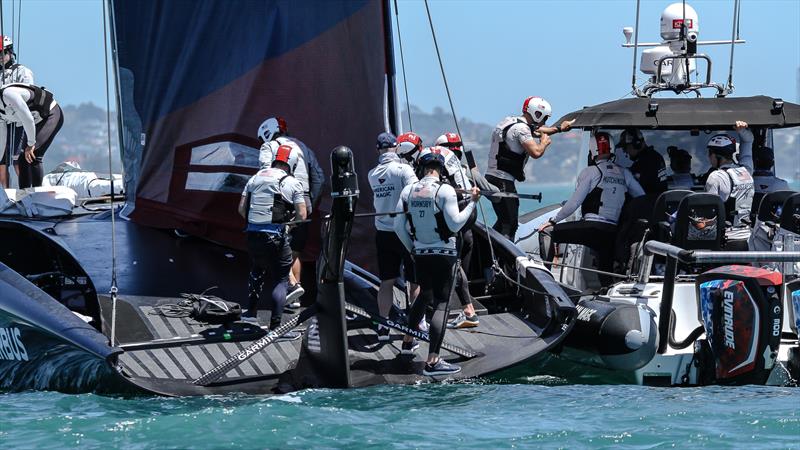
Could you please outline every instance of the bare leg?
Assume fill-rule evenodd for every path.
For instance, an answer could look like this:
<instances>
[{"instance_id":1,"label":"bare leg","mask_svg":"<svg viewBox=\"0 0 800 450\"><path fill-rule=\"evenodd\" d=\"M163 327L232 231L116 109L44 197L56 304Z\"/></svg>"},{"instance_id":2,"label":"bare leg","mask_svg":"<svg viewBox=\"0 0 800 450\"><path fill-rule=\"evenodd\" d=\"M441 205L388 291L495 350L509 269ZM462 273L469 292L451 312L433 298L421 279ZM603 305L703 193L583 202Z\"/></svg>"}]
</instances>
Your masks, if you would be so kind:
<instances>
[{"instance_id":1,"label":"bare leg","mask_svg":"<svg viewBox=\"0 0 800 450\"><path fill-rule=\"evenodd\" d=\"M0 165L0 185L4 188L8 188L9 186L9 173L6 165Z\"/></svg>"},{"instance_id":2,"label":"bare leg","mask_svg":"<svg viewBox=\"0 0 800 450\"><path fill-rule=\"evenodd\" d=\"M291 271L290 280L291 282L291 278L294 278L293 284L299 283L301 279L301 267L302 265L299 259L299 252L293 252L293 261Z\"/></svg>"}]
</instances>

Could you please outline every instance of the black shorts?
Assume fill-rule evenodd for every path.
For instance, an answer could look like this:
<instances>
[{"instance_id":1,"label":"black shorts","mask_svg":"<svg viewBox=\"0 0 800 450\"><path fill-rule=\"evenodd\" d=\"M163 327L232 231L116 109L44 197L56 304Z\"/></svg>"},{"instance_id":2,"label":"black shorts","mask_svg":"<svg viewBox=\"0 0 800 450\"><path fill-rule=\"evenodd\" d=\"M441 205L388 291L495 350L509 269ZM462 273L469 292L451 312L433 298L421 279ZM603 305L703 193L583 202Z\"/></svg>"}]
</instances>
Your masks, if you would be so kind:
<instances>
[{"instance_id":1,"label":"black shorts","mask_svg":"<svg viewBox=\"0 0 800 450\"><path fill-rule=\"evenodd\" d=\"M377 230L375 236L375 240L377 251L379 278L382 281L399 278L401 274L401 266L404 267L405 279L410 282L415 282L414 269L413 261L410 254L407 250L395 232Z\"/></svg>"},{"instance_id":2,"label":"black shorts","mask_svg":"<svg viewBox=\"0 0 800 450\"><path fill-rule=\"evenodd\" d=\"M298 224L291 228L290 234L291 238L290 243L290 247L293 252L301 253L305 248L308 240L309 228L310 223L304 223Z\"/></svg>"}]
</instances>

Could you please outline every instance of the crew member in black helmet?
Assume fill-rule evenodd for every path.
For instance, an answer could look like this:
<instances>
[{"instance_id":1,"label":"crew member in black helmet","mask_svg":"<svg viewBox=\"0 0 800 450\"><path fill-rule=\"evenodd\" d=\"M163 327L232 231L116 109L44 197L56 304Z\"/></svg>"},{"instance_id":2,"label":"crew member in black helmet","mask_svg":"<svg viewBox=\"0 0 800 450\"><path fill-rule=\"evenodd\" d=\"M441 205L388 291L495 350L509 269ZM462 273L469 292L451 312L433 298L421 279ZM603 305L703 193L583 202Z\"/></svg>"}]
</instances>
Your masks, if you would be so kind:
<instances>
[{"instance_id":1,"label":"crew member in black helmet","mask_svg":"<svg viewBox=\"0 0 800 450\"><path fill-rule=\"evenodd\" d=\"M668 189L667 172L664 158L652 146L647 146L641 131L635 128L628 128L621 133L617 148L621 148L630 158L634 162L629 169L646 193L654 198Z\"/></svg>"},{"instance_id":2,"label":"crew member in black helmet","mask_svg":"<svg viewBox=\"0 0 800 450\"><path fill-rule=\"evenodd\" d=\"M292 264L292 254L290 246L290 236L285 223L296 219L301 220L306 219L307 213L303 186L291 173L290 159L293 149L291 145L282 145L277 148L271 167L261 170L249 180L243 192L238 211L247 221L247 243L252 263L248 286L249 294L249 308L245 315L245 319L255 317L263 286L266 285L271 294L266 310L271 311L270 320L270 330L280 326L282 313L285 305L289 275ZM283 336L284 339L295 339L301 336L297 333L290 332Z\"/></svg>"},{"instance_id":3,"label":"crew member in black helmet","mask_svg":"<svg viewBox=\"0 0 800 450\"><path fill-rule=\"evenodd\" d=\"M404 212L395 218L394 229L400 239L414 257L417 281L422 291L413 303L408 324L418 324L422 318L428 305L432 304L434 311L430 324L430 347L423 374L429 376L455 374L462 369L440 358L439 353L445 330L448 305L454 282L458 259L455 235L469 219L479 197L479 190L472 187L470 203L459 212L458 197L454 188L439 181L445 170L445 160L439 149L435 147L418 158L418 163L422 170L423 178L403 189L397 207L397 212ZM402 346L402 354L412 354L419 344L410 336L405 336Z\"/></svg>"}]
</instances>

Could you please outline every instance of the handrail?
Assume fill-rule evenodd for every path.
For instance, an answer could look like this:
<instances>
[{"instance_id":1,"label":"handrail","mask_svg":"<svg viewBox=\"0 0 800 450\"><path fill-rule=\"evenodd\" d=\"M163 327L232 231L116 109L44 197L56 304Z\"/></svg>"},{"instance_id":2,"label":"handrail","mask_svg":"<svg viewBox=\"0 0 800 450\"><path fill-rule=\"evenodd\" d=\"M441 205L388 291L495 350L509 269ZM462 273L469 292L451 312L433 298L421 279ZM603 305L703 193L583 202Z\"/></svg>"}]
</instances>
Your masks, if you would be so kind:
<instances>
[{"instance_id":1,"label":"handrail","mask_svg":"<svg viewBox=\"0 0 800 450\"><path fill-rule=\"evenodd\" d=\"M789 252L767 251L721 251L699 250L686 250L673 245L651 240L645 244L645 255L649 256L654 254L676 259L681 262L687 264L728 263L739 262L743 263L778 262L800 262L800 252L796 251Z\"/></svg>"}]
</instances>

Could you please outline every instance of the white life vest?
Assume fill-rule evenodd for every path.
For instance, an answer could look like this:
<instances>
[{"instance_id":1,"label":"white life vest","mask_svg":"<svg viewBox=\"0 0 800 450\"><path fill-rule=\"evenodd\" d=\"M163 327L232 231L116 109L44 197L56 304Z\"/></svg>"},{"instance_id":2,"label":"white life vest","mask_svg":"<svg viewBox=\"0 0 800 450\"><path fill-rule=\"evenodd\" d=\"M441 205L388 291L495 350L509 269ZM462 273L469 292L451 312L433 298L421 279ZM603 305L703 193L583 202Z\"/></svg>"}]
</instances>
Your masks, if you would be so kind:
<instances>
[{"instance_id":1,"label":"white life vest","mask_svg":"<svg viewBox=\"0 0 800 450\"><path fill-rule=\"evenodd\" d=\"M438 203L438 195L441 185L434 177L426 177L413 184L407 198L403 199L404 210L410 229L411 236L414 241L414 254L432 253L454 254L456 248L454 234L448 227L441 209Z\"/></svg>"},{"instance_id":2,"label":"white life vest","mask_svg":"<svg viewBox=\"0 0 800 450\"><path fill-rule=\"evenodd\" d=\"M611 222L616 223L619 219L628 189L625 176L624 168L610 161L599 161L595 167L598 171L600 175L598 184L588 193L581 206L582 215L586 218L592 218L591 215L599 216L598 218Z\"/></svg>"},{"instance_id":3,"label":"white life vest","mask_svg":"<svg viewBox=\"0 0 800 450\"><path fill-rule=\"evenodd\" d=\"M289 145L292 149L289 158L289 165L292 171L292 176L298 180L303 187L304 194L308 195L310 192L309 172L304 152L297 143L290 138L282 136L262 145L259 155L259 163L262 168L269 168L274 160L274 156L279 146L284 145Z\"/></svg>"},{"instance_id":4,"label":"white life vest","mask_svg":"<svg viewBox=\"0 0 800 450\"><path fill-rule=\"evenodd\" d=\"M718 169L725 173L729 179L731 188L728 198L724 199L729 218L733 218L733 226L737 226L741 224L741 218L749 217L754 195L754 181L749 171L744 166L734 166L723 169ZM730 217L732 212L735 216Z\"/></svg>"},{"instance_id":5,"label":"white life vest","mask_svg":"<svg viewBox=\"0 0 800 450\"><path fill-rule=\"evenodd\" d=\"M250 199L248 215L248 222L252 224L279 224L293 220L295 211L293 197L302 189L298 181L281 169L273 168L260 170L248 183L247 189L250 194Z\"/></svg>"}]
</instances>

